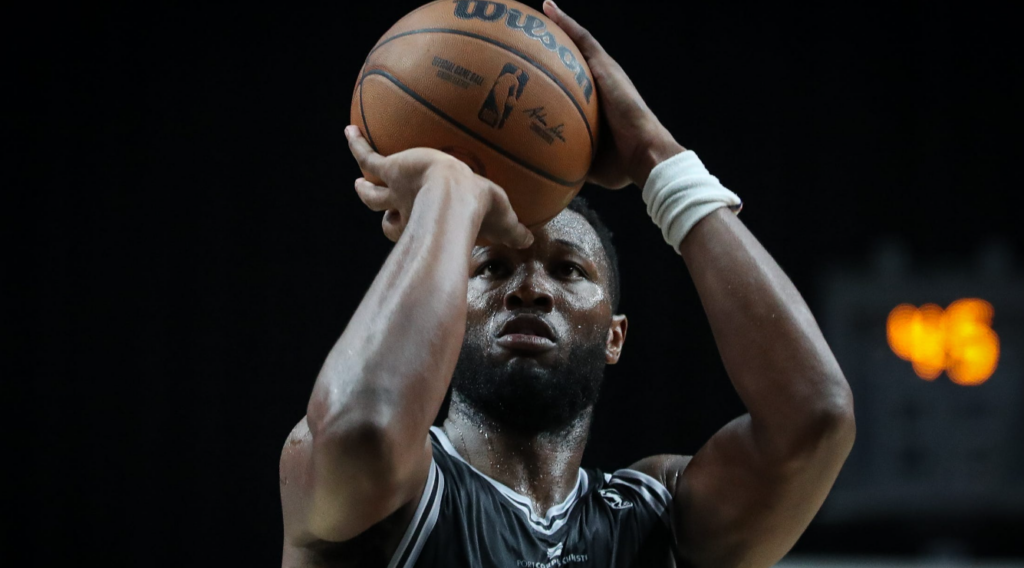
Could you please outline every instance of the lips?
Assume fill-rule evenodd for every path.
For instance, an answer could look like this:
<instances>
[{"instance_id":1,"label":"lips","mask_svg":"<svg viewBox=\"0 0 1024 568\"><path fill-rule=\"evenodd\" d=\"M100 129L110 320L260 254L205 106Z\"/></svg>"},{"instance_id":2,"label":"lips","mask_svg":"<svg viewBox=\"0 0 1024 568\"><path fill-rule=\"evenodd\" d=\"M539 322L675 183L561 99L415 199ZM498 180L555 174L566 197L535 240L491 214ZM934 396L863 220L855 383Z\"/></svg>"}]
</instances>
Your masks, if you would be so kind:
<instances>
[{"instance_id":1,"label":"lips","mask_svg":"<svg viewBox=\"0 0 1024 568\"><path fill-rule=\"evenodd\" d=\"M508 335L517 335L536 336L540 338L544 338L553 342L555 341L555 335L551 327L539 316L525 314L523 315L515 316L506 322L499 331L498 337L502 337Z\"/></svg>"},{"instance_id":2,"label":"lips","mask_svg":"<svg viewBox=\"0 0 1024 568\"><path fill-rule=\"evenodd\" d=\"M500 330L497 337L497 345L511 351L538 353L549 351L555 348L555 335L551 327L540 317L532 315L520 315L512 318L505 323Z\"/></svg>"}]
</instances>

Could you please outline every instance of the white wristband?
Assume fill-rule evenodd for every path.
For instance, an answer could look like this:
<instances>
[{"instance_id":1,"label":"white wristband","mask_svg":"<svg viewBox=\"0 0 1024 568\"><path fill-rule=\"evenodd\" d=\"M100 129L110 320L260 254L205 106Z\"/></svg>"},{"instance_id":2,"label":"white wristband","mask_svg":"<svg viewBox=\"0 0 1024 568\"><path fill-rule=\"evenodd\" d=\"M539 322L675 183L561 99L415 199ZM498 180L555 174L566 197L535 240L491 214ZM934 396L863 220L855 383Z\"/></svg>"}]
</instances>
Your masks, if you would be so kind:
<instances>
[{"instance_id":1,"label":"white wristband","mask_svg":"<svg viewBox=\"0 0 1024 568\"><path fill-rule=\"evenodd\" d=\"M644 187L642 195L649 214L656 225L662 229L665 241L679 254L679 246L688 233L701 219L721 207L728 207L737 214L742 207L742 202L737 195L723 186L715 176L710 175L694 151L687 150L660 163L652 170Z\"/></svg>"}]
</instances>

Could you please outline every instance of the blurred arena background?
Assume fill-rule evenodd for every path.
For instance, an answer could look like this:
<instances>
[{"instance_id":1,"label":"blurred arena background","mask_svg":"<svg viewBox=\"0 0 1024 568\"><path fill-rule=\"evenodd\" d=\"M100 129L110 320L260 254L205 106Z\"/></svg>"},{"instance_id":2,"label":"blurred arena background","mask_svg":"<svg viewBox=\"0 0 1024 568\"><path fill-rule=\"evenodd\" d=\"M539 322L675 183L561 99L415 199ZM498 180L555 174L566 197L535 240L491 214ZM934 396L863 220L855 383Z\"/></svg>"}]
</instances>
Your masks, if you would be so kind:
<instances>
[{"instance_id":1,"label":"blurred arena background","mask_svg":"<svg viewBox=\"0 0 1024 568\"><path fill-rule=\"evenodd\" d=\"M381 34L417 1L185 7L168 3L93 3L39 11L15 24L26 31L16 51L16 104L8 107L14 179L4 193L17 220L3 278L8 346L3 398L23 416L11 435L1 566L55 566L97 561L104 566L277 565L282 545L276 462L286 434L302 416L318 368L389 251L376 215L364 210L350 186L358 172L344 145L349 99L362 59ZM661 120L746 202L742 218L786 270L810 303L855 392L858 443L824 508L782 567L1024 567L1024 228L1016 208L1024 185L1019 25L1008 2L745 3L561 1L560 5L587 26L624 67ZM613 192L583 189L615 233L623 271L623 310L631 319L623 363L609 370L585 465L611 470L653 453L690 453L743 408L729 385L686 269L650 222L636 188Z\"/></svg>"}]
</instances>

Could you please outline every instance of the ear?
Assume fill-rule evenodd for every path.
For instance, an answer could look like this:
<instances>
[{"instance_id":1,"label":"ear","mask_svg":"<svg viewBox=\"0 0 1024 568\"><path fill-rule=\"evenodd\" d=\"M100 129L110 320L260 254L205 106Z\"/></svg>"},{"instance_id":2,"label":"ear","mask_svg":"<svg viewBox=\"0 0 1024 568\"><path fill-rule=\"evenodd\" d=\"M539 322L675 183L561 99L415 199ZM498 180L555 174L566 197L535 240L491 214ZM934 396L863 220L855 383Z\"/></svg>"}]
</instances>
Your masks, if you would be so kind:
<instances>
[{"instance_id":1,"label":"ear","mask_svg":"<svg viewBox=\"0 0 1024 568\"><path fill-rule=\"evenodd\" d=\"M628 321L626 315L613 315L606 339L606 363L610 365L616 364L620 358L626 335L628 325Z\"/></svg>"}]
</instances>

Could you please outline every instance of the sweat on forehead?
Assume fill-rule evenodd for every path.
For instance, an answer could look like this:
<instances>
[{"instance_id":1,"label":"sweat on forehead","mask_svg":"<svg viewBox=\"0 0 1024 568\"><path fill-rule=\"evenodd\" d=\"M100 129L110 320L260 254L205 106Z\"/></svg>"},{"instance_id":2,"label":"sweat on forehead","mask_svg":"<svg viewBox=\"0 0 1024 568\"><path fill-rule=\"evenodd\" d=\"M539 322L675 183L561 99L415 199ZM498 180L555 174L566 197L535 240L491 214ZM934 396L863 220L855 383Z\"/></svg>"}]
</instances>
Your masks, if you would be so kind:
<instances>
[{"instance_id":1,"label":"sweat on forehead","mask_svg":"<svg viewBox=\"0 0 1024 568\"><path fill-rule=\"evenodd\" d=\"M605 251L599 234L583 215L569 209L565 209L554 218L543 225L531 229L534 236L534 243L526 250L538 252L549 247L565 247L574 249L580 254L598 265L600 272L607 274L609 269L609 258Z\"/></svg>"},{"instance_id":2,"label":"sweat on forehead","mask_svg":"<svg viewBox=\"0 0 1024 568\"><path fill-rule=\"evenodd\" d=\"M533 229L535 239L542 241L561 241L574 244L590 257L596 261L602 260L604 256L600 239L596 231L584 217L577 212L565 209L550 221L541 227Z\"/></svg>"}]
</instances>

